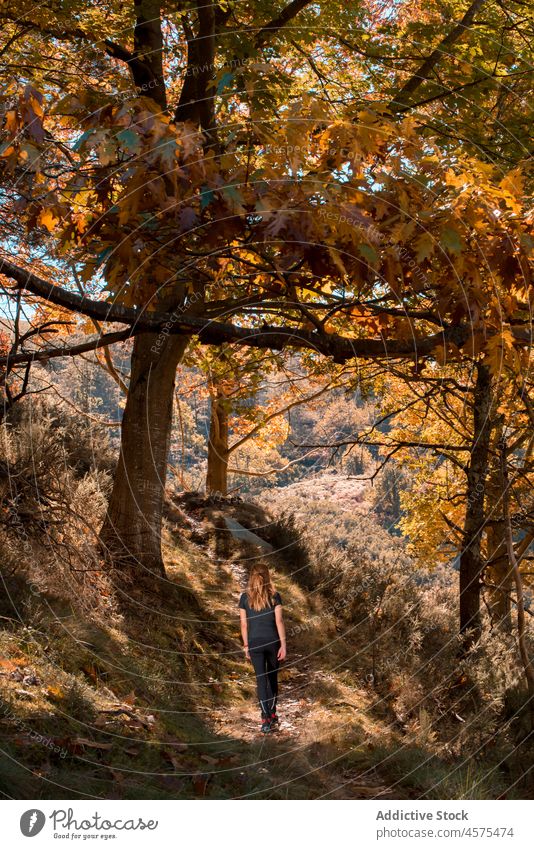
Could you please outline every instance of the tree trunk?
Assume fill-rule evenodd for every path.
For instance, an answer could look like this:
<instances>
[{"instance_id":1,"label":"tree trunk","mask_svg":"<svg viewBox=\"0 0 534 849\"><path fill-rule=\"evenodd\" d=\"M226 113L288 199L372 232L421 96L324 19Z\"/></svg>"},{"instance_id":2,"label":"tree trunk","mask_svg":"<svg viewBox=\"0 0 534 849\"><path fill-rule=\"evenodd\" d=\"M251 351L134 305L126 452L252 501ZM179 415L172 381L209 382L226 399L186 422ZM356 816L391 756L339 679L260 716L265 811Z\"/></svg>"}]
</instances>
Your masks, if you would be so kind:
<instances>
[{"instance_id":1,"label":"tree trunk","mask_svg":"<svg viewBox=\"0 0 534 849\"><path fill-rule=\"evenodd\" d=\"M492 623L498 628L507 632L512 630L511 596L513 579L512 570L508 561L505 529L503 521L494 524L487 534L488 544L487 559L496 561L488 566L486 571L489 588L489 607Z\"/></svg>"},{"instance_id":2,"label":"tree trunk","mask_svg":"<svg viewBox=\"0 0 534 849\"><path fill-rule=\"evenodd\" d=\"M483 560L481 554L481 539L485 516L484 504L485 498L485 487L491 431L491 378L488 367L478 362L473 404L473 439L467 476L467 500L464 524L462 550L460 557L460 631L465 636L464 645L467 648L479 639L481 632L480 604L481 584L481 574L483 567Z\"/></svg>"},{"instance_id":3,"label":"tree trunk","mask_svg":"<svg viewBox=\"0 0 534 849\"><path fill-rule=\"evenodd\" d=\"M492 514L492 521L488 524L486 534L486 552L485 583L488 587L487 597L492 626L509 633L513 628L512 620L511 597L513 577L507 554L506 530L504 520L500 520ZM500 503L502 495L502 473L500 461L490 462L486 486L487 501L489 508L493 508ZM503 415L496 417L492 439L498 445L503 437Z\"/></svg>"},{"instance_id":4,"label":"tree trunk","mask_svg":"<svg viewBox=\"0 0 534 849\"><path fill-rule=\"evenodd\" d=\"M164 569L161 548L161 527L165 482L172 423L173 398L176 369L190 338L176 335L161 338L161 334L146 333L135 338L132 356L130 385L122 421L120 453L107 513L100 536L105 551L115 566L124 572L133 571L141 578L143 570L163 577Z\"/></svg>"},{"instance_id":5,"label":"tree trunk","mask_svg":"<svg viewBox=\"0 0 534 849\"><path fill-rule=\"evenodd\" d=\"M534 667L529 651L527 629L525 618L525 604L523 580L514 546L512 526L510 515L510 482L508 477L506 444L501 442L502 493L503 513L507 553L516 589L517 627L517 633L519 652L525 675L528 692L526 703L529 707L530 721L530 731L534 730Z\"/></svg>"},{"instance_id":6,"label":"tree trunk","mask_svg":"<svg viewBox=\"0 0 534 849\"><path fill-rule=\"evenodd\" d=\"M220 494L226 496L228 491L229 432L228 412L224 397L217 393L211 397L210 424L206 485L206 492L212 494Z\"/></svg>"},{"instance_id":7,"label":"tree trunk","mask_svg":"<svg viewBox=\"0 0 534 849\"><path fill-rule=\"evenodd\" d=\"M176 368L188 344L188 337L147 333L135 337L131 363L131 378L122 423L120 453L107 513L100 535L105 554L124 575L134 575L136 582L142 581L144 571L159 576L164 575L161 547L161 525L167 462L172 422L172 411ZM135 85L158 103L162 110L166 110L166 96L162 60L162 33L160 5L156 0L135 0L134 53L129 65Z\"/></svg>"}]
</instances>

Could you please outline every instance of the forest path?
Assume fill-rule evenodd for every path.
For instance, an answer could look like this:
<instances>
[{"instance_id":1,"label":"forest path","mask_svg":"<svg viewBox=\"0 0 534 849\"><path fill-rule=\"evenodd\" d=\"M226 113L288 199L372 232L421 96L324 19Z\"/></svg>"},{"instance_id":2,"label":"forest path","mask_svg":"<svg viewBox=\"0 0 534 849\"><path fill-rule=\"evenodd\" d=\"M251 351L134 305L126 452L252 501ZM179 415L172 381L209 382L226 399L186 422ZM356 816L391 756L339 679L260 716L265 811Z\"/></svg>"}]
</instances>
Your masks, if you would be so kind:
<instances>
[{"instance_id":1,"label":"forest path","mask_svg":"<svg viewBox=\"0 0 534 849\"><path fill-rule=\"evenodd\" d=\"M256 697L248 698L210 711L209 721L215 734L233 738L250 745L248 769L252 766L274 787L309 780L311 798L338 798L342 799L399 798L399 793L390 788L378 773L368 756L366 746L376 730L366 712L361 690L349 685L332 671L323 669L324 658L318 653L306 655L293 649L289 640L289 655L280 668L280 689L278 703L279 729L264 735L260 730L260 714ZM238 594L245 582L245 571L240 564L229 562L228 566L234 578L233 597ZM252 665L248 662L246 679L236 684L247 683L249 690L255 680ZM349 739L355 726L361 731L361 745L354 746L354 738Z\"/></svg>"}]
</instances>

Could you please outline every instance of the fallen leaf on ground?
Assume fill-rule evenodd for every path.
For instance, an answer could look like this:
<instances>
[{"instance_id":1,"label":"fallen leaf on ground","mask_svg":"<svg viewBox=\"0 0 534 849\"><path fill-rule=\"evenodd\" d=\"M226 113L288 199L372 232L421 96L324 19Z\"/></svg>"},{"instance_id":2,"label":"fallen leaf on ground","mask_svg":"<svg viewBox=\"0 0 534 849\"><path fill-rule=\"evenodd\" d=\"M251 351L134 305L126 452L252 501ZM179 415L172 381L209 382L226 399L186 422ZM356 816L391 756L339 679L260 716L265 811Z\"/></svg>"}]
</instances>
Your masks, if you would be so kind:
<instances>
[{"instance_id":1,"label":"fallen leaf on ground","mask_svg":"<svg viewBox=\"0 0 534 849\"><path fill-rule=\"evenodd\" d=\"M65 694L61 688L56 686L48 686L45 691L48 698L55 700L61 700L65 698Z\"/></svg>"},{"instance_id":2,"label":"fallen leaf on ground","mask_svg":"<svg viewBox=\"0 0 534 849\"><path fill-rule=\"evenodd\" d=\"M164 750L162 752L162 756L166 758L171 764L173 768L177 771L183 771L183 764L179 760L175 753Z\"/></svg>"},{"instance_id":3,"label":"fallen leaf on ground","mask_svg":"<svg viewBox=\"0 0 534 849\"><path fill-rule=\"evenodd\" d=\"M196 794L200 796L205 796L208 784L211 777L210 775L200 774L192 777L192 783Z\"/></svg>"},{"instance_id":4,"label":"fallen leaf on ground","mask_svg":"<svg viewBox=\"0 0 534 849\"><path fill-rule=\"evenodd\" d=\"M0 658L0 670L7 672L14 671L18 667L27 663L27 658L23 657L16 657L14 658Z\"/></svg>"},{"instance_id":5,"label":"fallen leaf on ground","mask_svg":"<svg viewBox=\"0 0 534 849\"><path fill-rule=\"evenodd\" d=\"M135 692L132 690L128 695L124 697L123 702L123 703L131 706L132 705L136 702L137 698Z\"/></svg>"},{"instance_id":6,"label":"fallen leaf on ground","mask_svg":"<svg viewBox=\"0 0 534 849\"><path fill-rule=\"evenodd\" d=\"M165 741L165 745L171 746L177 751L184 751L190 748L188 744L182 741L170 739Z\"/></svg>"},{"instance_id":7,"label":"fallen leaf on ground","mask_svg":"<svg viewBox=\"0 0 534 849\"><path fill-rule=\"evenodd\" d=\"M214 765L219 763L219 759L206 754L204 754L200 756L200 760L207 763Z\"/></svg>"}]
</instances>

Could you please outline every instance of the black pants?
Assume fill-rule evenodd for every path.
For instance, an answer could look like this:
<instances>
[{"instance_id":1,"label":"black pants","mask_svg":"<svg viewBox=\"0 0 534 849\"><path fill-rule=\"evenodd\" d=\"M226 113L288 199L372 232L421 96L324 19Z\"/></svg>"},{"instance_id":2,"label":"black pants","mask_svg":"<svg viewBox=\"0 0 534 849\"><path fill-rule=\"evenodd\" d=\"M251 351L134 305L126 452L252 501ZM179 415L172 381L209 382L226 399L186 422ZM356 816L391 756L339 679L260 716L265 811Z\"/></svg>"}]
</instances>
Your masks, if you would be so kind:
<instances>
[{"instance_id":1,"label":"black pants","mask_svg":"<svg viewBox=\"0 0 534 849\"><path fill-rule=\"evenodd\" d=\"M261 648L250 648L250 656L254 669L256 675L258 698L261 710L263 716L270 716L275 711L278 692L278 672L279 662L277 656L278 651L280 647L280 642L267 645Z\"/></svg>"}]
</instances>

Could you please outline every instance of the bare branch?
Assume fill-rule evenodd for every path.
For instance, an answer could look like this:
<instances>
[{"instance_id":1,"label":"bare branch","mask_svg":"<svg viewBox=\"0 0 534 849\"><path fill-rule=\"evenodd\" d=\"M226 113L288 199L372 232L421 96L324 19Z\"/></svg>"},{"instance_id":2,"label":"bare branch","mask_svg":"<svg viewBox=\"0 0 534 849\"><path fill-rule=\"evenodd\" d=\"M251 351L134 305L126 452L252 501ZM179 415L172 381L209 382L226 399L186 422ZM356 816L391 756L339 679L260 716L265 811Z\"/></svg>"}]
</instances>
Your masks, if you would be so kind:
<instances>
[{"instance_id":1,"label":"bare branch","mask_svg":"<svg viewBox=\"0 0 534 849\"><path fill-rule=\"evenodd\" d=\"M0 357L0 366L4 365L11 366L26 363L45 362L53 358L69 356L71 357L117 343L125 340L129 338L133 335L131 329L127 329L115 332L104 334L77 345L66 345L58 347L37 349L31 352L24 352L17 354L10 354L4 357Z\"/></svg>"}]
</instances>

